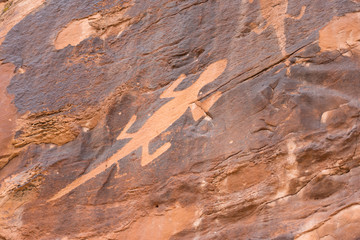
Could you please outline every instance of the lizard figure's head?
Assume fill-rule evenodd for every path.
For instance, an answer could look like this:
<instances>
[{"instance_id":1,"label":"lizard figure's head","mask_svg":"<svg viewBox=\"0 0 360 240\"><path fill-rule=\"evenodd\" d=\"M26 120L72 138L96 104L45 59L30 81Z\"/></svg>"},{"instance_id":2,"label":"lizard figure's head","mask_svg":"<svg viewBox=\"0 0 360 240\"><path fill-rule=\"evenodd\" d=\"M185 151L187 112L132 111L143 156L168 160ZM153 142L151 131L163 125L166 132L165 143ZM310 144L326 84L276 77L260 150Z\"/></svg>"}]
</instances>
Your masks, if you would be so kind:
<instances>
[{"instance_id":1,"label":"lizard figure's head","mask_svg":"<svg viewBox=\"0 0 360 240\"><path fill-rule=\"evenodd\" d=\"M227 60L225 59L223 59L209 65L200 76L199 79L189 88L192 88L197 95L201 89L206 85L212 82L218 78L224 71L227 65Z\"/></svg>"},{"instance_id":2,"label":"lizard figure's head","mask_svg":"<svg viewBox=\"0 0 360 240\"><path fill-rule=\"evenodd\" d=\"M209 65L195 82L189 87L183 90L179 91L175 91L175 89L186 77L184 74L180 75L178 79L172 83L170 87L163 92L160 97L161 98L165 98L176 97L180 95L186 96L189 97L189 96L193 98L197 96L201 89L206 85L212 82L220 76L224 71L227 65L227 60L223 59Z\"/></svg>"}]
</instances>

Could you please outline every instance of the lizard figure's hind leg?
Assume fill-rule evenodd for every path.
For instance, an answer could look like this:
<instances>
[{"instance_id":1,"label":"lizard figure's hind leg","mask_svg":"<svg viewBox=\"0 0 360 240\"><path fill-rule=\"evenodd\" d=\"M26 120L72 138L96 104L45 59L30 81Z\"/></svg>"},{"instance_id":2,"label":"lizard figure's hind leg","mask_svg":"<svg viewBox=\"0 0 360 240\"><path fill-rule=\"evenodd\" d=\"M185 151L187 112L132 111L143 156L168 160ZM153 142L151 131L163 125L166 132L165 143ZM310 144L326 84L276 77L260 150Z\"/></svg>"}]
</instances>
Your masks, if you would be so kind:
<instances>
[{"instance_id":1,"label":"lizard figure's hind leg","mask_svg":"<svg viewBox=\"0 0 360 240\"><path fill-rule=\"evenodd\" d=\"M169 142L168 142L164 144L159 148L152 154L150 155L148 151L149 151L149 144L143 146L142 151L142 156L141 165L144 166L148 164L161 155L165 152L171 147L171 143Z\"/></svg>"},{"instance_id":2,"label":"lizard figure's hind leg","mask_svg":"<svg viewBox=\"0 0 360 240\"><path fill-rule=\"evenodd\" d=\"M268 28L270 24L269 23L268 21L265 25L265 26L262 27L258 26L253 29L254 32L258 35L259 35Z\"/></svg>"},{"instance_id":3,"label":"lizard figure's hind leg","mask_svg":"<svg viewBox=\"0 0 360 240\"><path fill-rule=\"evenodd\" d=\"M130 138L132 134L130 133L129 135L127 132L134 123L135 123L136 119L136 115L133 115L132 117L126 125L122 132L118 135L117 140L128 138Z\"/></svg>"}]
</instances>

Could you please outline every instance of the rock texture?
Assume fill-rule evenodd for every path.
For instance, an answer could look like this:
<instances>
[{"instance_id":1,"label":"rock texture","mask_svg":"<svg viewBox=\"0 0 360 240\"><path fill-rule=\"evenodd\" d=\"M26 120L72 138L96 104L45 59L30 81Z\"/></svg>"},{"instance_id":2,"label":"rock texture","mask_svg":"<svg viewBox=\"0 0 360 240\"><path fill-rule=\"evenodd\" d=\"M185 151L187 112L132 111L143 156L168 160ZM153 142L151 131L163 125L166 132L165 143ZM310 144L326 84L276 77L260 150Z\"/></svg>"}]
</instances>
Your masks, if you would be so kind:
<instances>
[{"instance_id":1,"label":"rock texture","mask_svg":"<svg viewBox=\"0 0 360 240\"><path fill-rule=\"evenodd\" d=\"M155 0L84 0L80 1L54 0L0 0L0 102L2 112L0 118L0 239L12 240L31 239L296 239L336 239L353 240L360 238L360 150L359 146L360 87L360 2L353 0L274 0Z\"/></svg>"}]
</instances>

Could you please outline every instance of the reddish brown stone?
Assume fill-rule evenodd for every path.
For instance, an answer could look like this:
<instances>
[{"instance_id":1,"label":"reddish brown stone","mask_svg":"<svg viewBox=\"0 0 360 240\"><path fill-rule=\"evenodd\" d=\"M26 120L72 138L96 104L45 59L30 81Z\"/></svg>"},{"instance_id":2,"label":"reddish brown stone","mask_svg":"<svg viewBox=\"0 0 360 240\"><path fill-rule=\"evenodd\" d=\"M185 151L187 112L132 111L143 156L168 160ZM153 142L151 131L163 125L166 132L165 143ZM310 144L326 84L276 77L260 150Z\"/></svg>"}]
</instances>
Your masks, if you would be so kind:
<instances>
[{"instance_id":1,"label":"reddish brown stone","mask_svg":"<svg viewBox=\"0 0 360 240\"><path fill-rule=\"evenodd\" d=\"M46 1L13 0L0 4L3 12L0 17L0 101L2 109L0 122L0 239L278 239L340 239L351 240L359 238L360 161L359 134L360 100L359 1L238 0L234 1L202 0L117 1L113 0Z\"/></svg>"},{"instance_id":2,"label":"reddish brown stone","mask_svg":"<svg viewBox=\"0 0 360 240\"><path fill-rule=\"evenodd\" d=\"M12 98L7 92L6 88L9 84L11 79L14 75L15 66L9 63L10 64L4 64L0 65L0 104L2 107L2 112L0 116L0 147L1 145L0 152L0 169L4 167L7 163L12 151L11 146L11 142L15 131L17 115L16 113L16 109L12 102Z\"/></svg>"}]
</instances>

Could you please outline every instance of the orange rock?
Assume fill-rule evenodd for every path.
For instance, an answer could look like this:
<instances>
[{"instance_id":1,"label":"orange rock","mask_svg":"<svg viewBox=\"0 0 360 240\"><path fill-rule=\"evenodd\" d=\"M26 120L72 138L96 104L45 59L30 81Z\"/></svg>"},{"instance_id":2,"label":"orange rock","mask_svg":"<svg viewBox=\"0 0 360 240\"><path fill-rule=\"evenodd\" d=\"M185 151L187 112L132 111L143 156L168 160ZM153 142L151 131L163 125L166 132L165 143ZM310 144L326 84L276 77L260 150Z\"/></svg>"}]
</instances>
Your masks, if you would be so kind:
<instances>
[{"instance_id":1,"label":"orange rock","mask_svg":"<svg viewBox=\"0 0 360 240\"><path fill-rule=\"evenodd\" d=\"M10 83L11 78L14 76L15 65L9 63L7 64L0 64L0 105L2 108L2 112L0 116L0 170L7 162L8 157L11 153L11 142L14 136L14 131L16 126L17 114L16 108L13 103L13 97L9 95L7 91L7 87Z\"/></svg>"},{"instance_id":2,"label":"orange rock","mask_svg":"<svg viewBox=\"0 0 360 240\"><path fill-rule=\"evenodd\" d=\"M63 239L144 239L270 239L274 240L307 239L359 239L360 159L360 110L359 19L360 1L342 1L236 0L231 1L187 0L176 1L164 0L98 0L58 1L0 0L0 61L0 131L0 239L12 240Z\"/></svg>"}]
</instances>

